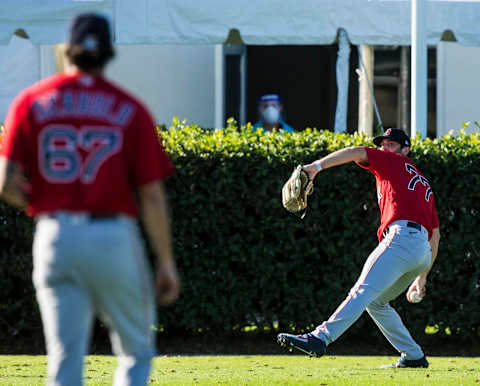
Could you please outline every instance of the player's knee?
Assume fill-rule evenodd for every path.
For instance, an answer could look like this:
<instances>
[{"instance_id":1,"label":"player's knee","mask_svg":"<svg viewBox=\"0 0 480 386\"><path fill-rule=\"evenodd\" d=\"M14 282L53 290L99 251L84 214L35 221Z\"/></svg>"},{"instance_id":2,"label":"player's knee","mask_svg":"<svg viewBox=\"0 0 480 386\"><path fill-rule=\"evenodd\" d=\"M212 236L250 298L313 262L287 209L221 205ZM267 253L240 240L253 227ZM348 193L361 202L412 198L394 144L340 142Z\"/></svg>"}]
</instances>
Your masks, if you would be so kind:
<instances>
[{"instance_id":1,"label":"player's knee","mask_svg":"<svg viewBox=\"0 0 480 386\"><path fill-rule=\"evenodd\" d=\"M383 311L389 307L389 304L387 303L383 303L378 300L374 300L368 305L366 309L369 314L373 313L377 313Z\"/></svg>"},{"instance_id":2,"label":"player's knee","mask_svg":"<svg viewBox=\"0 0 480 386\"><path fill-rule=\"evenodd\" d=\"M349 297L355 299L357 298L362 300L366 304L370 304L370 302L375 300L379 295L380 291L372 287L371 285L362 284L360 285L356 285L350 289L349 293Z\"/></svg>"}]
</instances>

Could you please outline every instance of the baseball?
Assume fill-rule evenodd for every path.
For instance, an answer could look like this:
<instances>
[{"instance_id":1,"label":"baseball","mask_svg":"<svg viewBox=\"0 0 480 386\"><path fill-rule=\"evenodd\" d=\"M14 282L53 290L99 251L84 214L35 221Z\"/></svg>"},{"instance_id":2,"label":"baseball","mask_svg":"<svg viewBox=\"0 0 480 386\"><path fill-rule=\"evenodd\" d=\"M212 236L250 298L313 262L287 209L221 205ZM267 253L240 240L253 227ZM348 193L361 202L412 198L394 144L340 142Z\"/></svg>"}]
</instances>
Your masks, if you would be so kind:
<instances>
[{"instance_id":1,"label":"baseball","mask_svg":"<svg viewBox=\"0 0 480 386\"><path fill-rule=\"evenodd\" d=\"M418 302L422 301L423 298L420 296L418 292L414 291L415 292L411 292L408 299L411 303L418 303Z\"/></svg>"}]
</instances>

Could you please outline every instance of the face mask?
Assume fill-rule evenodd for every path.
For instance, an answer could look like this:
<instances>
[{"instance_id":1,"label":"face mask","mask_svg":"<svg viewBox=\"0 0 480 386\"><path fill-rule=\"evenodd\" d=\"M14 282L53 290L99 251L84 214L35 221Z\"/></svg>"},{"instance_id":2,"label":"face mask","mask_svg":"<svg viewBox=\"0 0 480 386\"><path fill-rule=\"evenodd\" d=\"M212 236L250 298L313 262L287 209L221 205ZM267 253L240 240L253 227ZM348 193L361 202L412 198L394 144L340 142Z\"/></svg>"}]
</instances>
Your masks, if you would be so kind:
<instances>
[{"instance_id":1,"label":"face mask","mask_svg":"<svg viewBox=\"0 0 480 386\"><path fill-rule=\"evenodd\" d=\"M277 123L280 117L280 110L273 106L268 106L263 112L263 117L265 122L271 124Z\"/></svg>"}]
</instances>

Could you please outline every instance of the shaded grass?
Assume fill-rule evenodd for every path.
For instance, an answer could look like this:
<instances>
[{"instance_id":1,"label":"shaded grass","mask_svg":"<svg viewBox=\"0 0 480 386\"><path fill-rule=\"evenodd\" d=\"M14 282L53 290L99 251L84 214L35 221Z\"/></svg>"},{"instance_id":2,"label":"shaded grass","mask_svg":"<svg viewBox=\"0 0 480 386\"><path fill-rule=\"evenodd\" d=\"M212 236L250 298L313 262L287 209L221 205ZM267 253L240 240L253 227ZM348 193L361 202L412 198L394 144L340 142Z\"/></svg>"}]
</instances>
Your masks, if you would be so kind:
<instances>
[{"instance_id":1,"label":"shaded grass","mask_svg":"<svg viewBox=\"0 0 480 386\"><path fill-rule=\"evenodd\" d=\"M362 356L328 356L318 359L295 355L284 355L268 356L256 355L254 356L167 356L155 358L151 378L150 384L187 385L312 385L400 385L480 385L480 358L440 357L430 357L430 369L379 369L381 365L395 362L398 357ZM46 356L0 356L0 385L40 385L46 382ZM85 385L108 385L112 383L116 359L111 356L90 356L86 358Z\"/></svg>"}]
</instances>

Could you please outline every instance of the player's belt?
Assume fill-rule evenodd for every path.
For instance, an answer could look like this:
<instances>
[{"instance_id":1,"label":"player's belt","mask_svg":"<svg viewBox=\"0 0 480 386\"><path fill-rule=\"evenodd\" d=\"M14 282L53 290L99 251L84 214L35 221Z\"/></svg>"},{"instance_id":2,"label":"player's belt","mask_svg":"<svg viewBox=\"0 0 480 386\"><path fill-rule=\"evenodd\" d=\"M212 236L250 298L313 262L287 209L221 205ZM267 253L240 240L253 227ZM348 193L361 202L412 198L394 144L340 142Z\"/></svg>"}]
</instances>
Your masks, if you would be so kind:
<instances>
[{"instance_id":1,"label":"player's belt","mask_svg":"<svg viewBox=\"0 0 480 386\"><path fill-rule=\"evenodd\" d=\"M60 212L52 213L40 216L41 217L59 220L60 221L64 221L70 223L82 223L102 221L109 221L114 220L119 218L119 216L114 214L106 214L84 213L85 212L79 213L74 213L63 211L58 211Z\"/></svg>"},{"instance_id":2,"label":"player's belt","mask_svg":"<svg viewBox=\"0 0 480 386\"><path fill-rule=\"evenodd\" d=\"M405 225L402 225L408 227L413 228L421 232L422 232L422 225L419 224L411 221L407 221ZM388 234L390 227L390 226L386 228L385 229L382 234L382 238L383 238ZM395 221L393 224L390 225L394 225Z\"/></svg>"},{"instance_id":3,"label":"player's belt","mask_svg":"<svg viewBox=\"0 0 480 386\"><path fill-rule=\"evenodd\" d=\"M415 228L416 229L420 231L423 230L420 228L422 228L420 224L414 222L408 221L407 223L407 227Z\"/></svg>"},{"instance_id":4,"label":"player's belt","mask_svg":"<svg viewBox=\"0 0 480 386\"><path fill-rule=\"evenodd\" d=\"M90 213L89 218L91 221L100 221L105 220L105 221L117 219L118 217L119 216L115 215L97 214L91 214Z\"/></svg>"}]
</instances>

